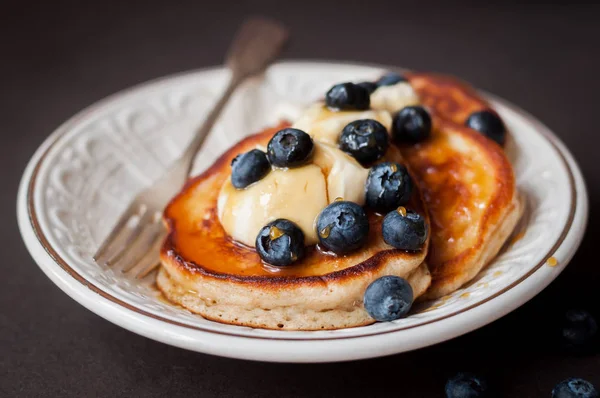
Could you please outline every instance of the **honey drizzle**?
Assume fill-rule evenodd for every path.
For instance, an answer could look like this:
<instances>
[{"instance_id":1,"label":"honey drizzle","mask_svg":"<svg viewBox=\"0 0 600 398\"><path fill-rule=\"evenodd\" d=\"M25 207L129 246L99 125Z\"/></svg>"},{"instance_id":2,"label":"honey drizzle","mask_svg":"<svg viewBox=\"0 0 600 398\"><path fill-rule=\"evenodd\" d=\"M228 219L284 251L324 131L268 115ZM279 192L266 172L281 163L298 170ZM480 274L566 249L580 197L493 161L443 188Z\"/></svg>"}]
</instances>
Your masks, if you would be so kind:
<instances>
[{"instance_id":1,"label":"honey drizzle","mask_svg":"<svg viewBox=\"0 0 600 398\"><path fill-rule=\"evenodd\" d=\"M331 225L328 225L319 231L319 235L321 238L325 238L325 239L329 237L331 230Z\"/></svg>"},{"instance_id":2,"label":"honey drizzle","mask_svg":"<svg viewBox=\"0 0 600 398\"><path fill-rule=\"evenodd\" d=\"M269 232L269 236L272 241L277 239L283 235L285 233L275 226L271 226Z\"/></svg>"}]
</instances>

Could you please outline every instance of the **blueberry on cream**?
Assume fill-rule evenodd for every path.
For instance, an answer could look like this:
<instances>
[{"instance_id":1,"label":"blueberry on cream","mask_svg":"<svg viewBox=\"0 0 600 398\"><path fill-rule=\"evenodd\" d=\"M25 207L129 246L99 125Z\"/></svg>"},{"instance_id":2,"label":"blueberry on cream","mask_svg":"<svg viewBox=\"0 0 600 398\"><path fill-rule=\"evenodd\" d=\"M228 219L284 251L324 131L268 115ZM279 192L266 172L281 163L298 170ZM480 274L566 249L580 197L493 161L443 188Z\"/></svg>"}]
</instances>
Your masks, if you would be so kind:
<instances>
[{"instance_id":1,"label":"blueberry on cream","mask_svg":"<svg viewBox=\"0 0 600 398\"><path fill-rule=\"evenodd\" d=\"M343 83L333 86L326 94L325 99L326 105L330 108L340 110L365 110L369 108L370 104L370 92L365 88L353 83Z\"/></svg>"},{"instance_id":2,"label":"blueberry on cream","mask_svg":"<svg viewBox=\"0 0 600 398\"><path fill-rule=\"evenodd\" d=\"M257 236L255 246L257 252L263 261L271 265L281 267L288 266L304 257L305 253L304 240L304 235L301 229L294 223L285 219L278 219L269 223L261 229Z\"/></svg>"},{"instance_id":3,"label":"blueberry on cream","mask_svg":"<svg viewBox=\"0 0 600 398\"><path fill-rule=\"evenodd\" d=\"M320 245L324 248L337 254L345 254L356 250L365 244L367 240L369 231L369 223L368 218L363 208L357 204L352 202L340 200L336 200L323 209L317 218L316 223L316 228Z\"/></svg>"},{"instance_id":4,"label":"blueberry on cream","mask_svg":"<svg viewBox=\"0 0 600 398\"><path fill-rule=\"evenodd\" d=\"M420 142L427 139L431 135L432 121L430 116L426 109L421 106L407 106L398 112L394 117L392 123L392 134L395 141L400 144L403 143L413 143Z\"/></svg>"},{"instance_id":5,"label":"blueberry on cream","mask_svg":"<svg viewBox=\"0 0 600 398\"><path fill-rule=\"evenodd\" d=\"M369 119L363 119L351 122L345 126L338 139L339 148L352 156L361 163L366 164L374 162L383 156L389 147L389 138L387 130L382 124L375 120Z\"/></svg>"},{"instance_id":6,"label":"blueberry on cream","mask_svg":"<svg viewBox=\"0 0 600 398\"><path fill-rule=\"evenodd\" d=\"M377 110L345 111L343 112L333 111L321 103L315 103L307 108L301 117L297 119L292 127L300 129L308 133L316 143L322 143L337 146L339 137L341 132L348 123L362 119L372 119L377 121L383 125L389 132L391 128L392 118L390 114L387 110Z\"/></svg>"},{"instance_id":7,"label":"blueberry on cream","mask_svg":"<svg viewBox=\"0 0 600 398\"><path fill-rule=\"evenodd\" d=\"M238 189L243 189L261 179L270 172L271 166L265 153L257 149L254 149L239 155L234 158L231 163L232 170L231 181L233 186Z\"/></svg>"},{"instance_id":8,"label":"blueberry on cream","mask_svg":"<svg viewBox=\"0 0 600 398\"><path fill-rule=\"evenodd\" d=\"M413 182L405 166L398 163L390 162L383 162L373 166L369 172L365 186L366 198L366 205L377 212L386 213L399 207L405 204L409 201L413 188Z\"/></svg>"},{"instance_id":9,"label":"blueberry on cream","mask_svg":"<svg viewBox=\"0 0 600 398\"><path fill-rule=\"evenodd\" d=\"M401 82L406 82L407 80L405 77L397 73L396 73L391 72L384 75L380 78L378 79L377 83L376 83L378 87L385 86L389 86L397 84Z\"/></svg>"},{"instance_id":10,"label":"blueberry on cream","mask_svg":"<svg viewBox=\"0 0 600 398\"><path fill-rule=\"evenodd\" d=\"M302 165L308 160L313 150L313 140L307 133L301 130L293 128L287 128L277 132L268 143L267 150L267 156L271 164L278 167L296 167Z\"/></svg>"},{"instance_id":11,"label":"blueberry on cream","mask_svg":"<svg viewBox=\"0 0 600 398\"><path fill-rule=\"evenodd\" d=\"M428 228L423 216L410 210L407 210L401 206L396 210L389 212L384 218L382 226L382 232L384 241L395 248L410 251L416 251L421 250L427 238L428 232Z\"/></svg>"},{"instance_id":12,"label":"blueberry on cream","mask_svg":"<svg viewBox=\"0 0 600 398\"><path fill-rule=\"evenodd\" d=\"M506 128L502 120L495 112L487 110L472 113L465 122L465 125L479 132L501 145L504 145L506 133Z\"/></svg>"},{"instance_id":13,"label":"blueberry on cream","mask_svg":"<svg viewBox=\"0 0 600 398\"><path fill-rule=\"evenodd\" d=\"M396 320L406 315L409 311L412 305L414 298L413 290L407 280L401 277L388 275L377 279L370 284L367 288L364 295L363 302L365 309L370 316L377 321L383 322Z\"/></svg>"}]
</instances>

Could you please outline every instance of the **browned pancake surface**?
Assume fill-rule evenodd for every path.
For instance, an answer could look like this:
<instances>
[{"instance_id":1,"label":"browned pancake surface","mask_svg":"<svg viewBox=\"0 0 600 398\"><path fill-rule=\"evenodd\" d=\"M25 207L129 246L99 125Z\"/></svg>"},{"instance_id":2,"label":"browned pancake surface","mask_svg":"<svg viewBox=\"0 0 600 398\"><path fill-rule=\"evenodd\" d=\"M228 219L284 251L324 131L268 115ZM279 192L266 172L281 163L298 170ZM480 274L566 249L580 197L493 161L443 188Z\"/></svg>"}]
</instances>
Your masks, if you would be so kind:
<instances>
[{"instance_id":1,"label":"browned pancake surface","mask_svg":"<svg viewBox=\"0 0 600 398\"><path fill-rule=\"evenodd\" d=\"M418 95L423 105L429 107L436 116L447 120L459 125L463 125L466 121L471 113L487 109L491 109L488 103L478 95L475 89L455 77L445 75L428 73L410 73L406 75L411 85Z\"/></svg>"},{"instance_id":2,"label":"browned pancake surface","mask_svg":"<svg viewBox=\"0 0 600 398\"><path fill-rule=\"evenodd\" d=\"M452 291L472 278L495 254L514 226L522 210L518 199L512 167L500 146L479 133L463 125L472 112L489 109L489 105L471 88L458 80L447 76L416 73L407 76L423 103L432 110L433 128L431 138L415 145L402 145L400 149L417 179L429 212L431 223L431 243L427 261L431 271L433 280L428 296L434 298Z\"/></svg>"}]
</instances>

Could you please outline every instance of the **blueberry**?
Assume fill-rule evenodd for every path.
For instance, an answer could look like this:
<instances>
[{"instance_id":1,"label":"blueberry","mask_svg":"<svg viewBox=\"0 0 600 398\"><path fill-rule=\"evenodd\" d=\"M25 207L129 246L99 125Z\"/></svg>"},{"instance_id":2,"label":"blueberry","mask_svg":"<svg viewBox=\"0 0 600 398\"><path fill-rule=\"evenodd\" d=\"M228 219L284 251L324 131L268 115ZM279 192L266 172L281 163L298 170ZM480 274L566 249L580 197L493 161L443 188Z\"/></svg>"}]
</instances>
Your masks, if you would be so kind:
<instances>
[{"instance_id":1,"label":"blueberry","mask_svg":"<svg viewBox=\"0 0 600 398\"><path fill-rule=\"evenodd\" d=\"M407 81L407 79L403 76L397 73L396 73L391 72L384 75L377 81L377 85L380 86L387 86L394 85L398 83Z\"/></svg>"},{"instance_id":2,"label":"blueberry","mask_svg":"<svg viewBox=\"0 0 600 398\"><path fill-rule=\"evenodd\" d=\"M342 83L334 86L327 92L325 100L328 107L341 110L367 110L370 106L370 92L365 88L353 83Z\"/></svg>"},{"instance_id":3,"label":"blueberry","mask_svg":"<svg viewBox=\"0 0 600 398\"><path fill-rule=\"evenodd\" d=\"M563 341L567 349L576 350L582 349L591 346L594 341L598 330L598 326L596 321L592 315L586 311L582 310L570 310L566 312L562 330L562 335Z\"/></svg>"},{"instance_id":4,"label":"blueberry","mask_svg":"<svg viewBox=\"0 0 600 398\"><path fill-rule=\"evenodd\" d=\"M320 244L326 249L338 254L346 254L359 248L367 241L369 230L369 222L366 214L363 208L355 203L347 201L335 201L323 209L317 218L316 226Z\"/></svg>"},{"instance_id":5,"label":"blueberry","mask_svg":"<svg viewBox=\"0 0 600 398\"><path fill-rule=\"evenodd\" d=\"M256 250L263 261L271 265L278 266L287 266L303 258L305 253L304 240L304 235L301 229L294 223L285 219L278 219L269 223L261 229L257 236L255 243Z\"/></svg>"},{"instance_id":6,"label":"blueberry","mask_svg":"<svg viewBox=\"0 0 600 398\"><path fill-rule=\"evenodd\" d=\"M428 230L424 217L410 210L406 210L403 206L396 210L389 212L384 218L382 226L382 232L384 241L388 244L398 249L414 251L420 250L423 246L427 238Z\"/></svg>"},{"instance_id":7,"label":"blueberry","mask_svg":"<svg viewBox=\"0 0 600 398\"><path fill-rule=\"evenodd\" d=\"M466 121L465 125L482 133L482 134L498 143L499 145L503 145L505 141L506 131L505 125L498 115L494 112L485 110L483 111L475 112L470 115Z\"/></svg>"},{"instance_id":8,"label":"blueberry","mask_svg":"<svg viewBox=\"0 0 600 398\"><path fill-rule=\"evenodd\" d=\"M397 276L383 276L372 282L367 288L365 292L363 301L365 309L372 318L379 322L392 321L400 318L408 313L412 305L414 297L412 288L406 280Z\"/></svg>"},{"instance_id":9,"label":"blueberry","mask_svg":"<svg viewBox=\"0 0 600 398\"><path fill-rule=\"evenodd\" d=\"M354 121L346 125L338 139L338 144L340 149L348 153L361 163L365 164L373 162L383 156L389 147L389 138L387 130L382 124L375 120L369 119L363 119Z\"/></svg>"},{"instance_id":10,"label":"blueberry","mask_svg":"<svg viewBox=\"0 0 600 398\"><path fill-rule=\"evenodd\" d=\"M406 204L409 200L413 189L413 182L405 166L397 163L389 162L384 162L375 165L370 169L365 186L367 206L381 213L386 213L397 208L402 205Z\"/></svg>"},{"instance_id":11,"label":"blueberry","mask_svg":"<svg viewBox=\"0 0 600 398\"><path fill-rule=\"evenodd\" d=\"M488 391L487 382L481 378L469 373L459 373L447 381L445 388L446 398L479 398L489 396Z\"/></svg>"},{"instance_id":12,"label":"blueberry","mask_svg":"<svg viewBox=\"0 0 600 398\"><path fill-rule=\"evenodd\" d=\"M356 84L366 89L370 95L371 94L378 88L378 87L377 83L373 82L370 82L366 81L368 82L363 82Z\"/></svg>"},{"instance_id":13,"label":"blueberry","mask_svg":"<svg viewBox=\"0 0 600 398\"><path fill-rule=\"evenodd\" d=\"M599 394L595 387L588 381L578 378L569 378L556 385L552 391L552 398L598 398Z\"/></svg>"},{"instance_id":14,"label":"blueberry","mask_svg":"<svg viewBox=\"0 0 600 398\"><path fill-rule=\"evenodd\" d=\"M287 128L277 132L270 140L267 147L267 156L272 165L279 167L296 167L305 163L312 153L314 144L312 138L305 132L301 130L292 128Z\"/></svg>"},{"instance_id":15,"label":"blueberry","mask_svg":"<svg viewBox=\"0 0 600 398\"><path fill-rule=\"evenodd\" d=\"M231 162L232 172L231 179L232 185L236 188L241 189L263 178L270 171L271 167L265 153L257 149L253 149L245 153L237 155Z\"/></svg>"},{"instance_id":16,"label":"blueberry","mask_svg":"<svg viewBox=\"0 0 600 398\"><path fill-rule=\"evenodd\" d=\"M426 109L420 106L407 106L398 112L394 117L392 123L392 134L396 142L401 143L414 143L422 141L426 139L431 135L432 121L430 116Z\"/></svg>"}]
</instances>

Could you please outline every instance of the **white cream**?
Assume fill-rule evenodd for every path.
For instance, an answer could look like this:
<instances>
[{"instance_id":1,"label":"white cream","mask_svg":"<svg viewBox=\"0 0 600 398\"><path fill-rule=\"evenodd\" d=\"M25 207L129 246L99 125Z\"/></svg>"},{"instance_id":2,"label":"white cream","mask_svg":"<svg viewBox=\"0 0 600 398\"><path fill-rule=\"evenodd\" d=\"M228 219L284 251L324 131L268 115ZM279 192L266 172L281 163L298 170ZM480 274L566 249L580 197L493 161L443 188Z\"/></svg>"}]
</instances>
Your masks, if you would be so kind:
<instances>
[{"instance_id":1,"label":"white cream","mask_svg":"<svg viewBox=\"0 0 600 398\"><path fill-rule=\"evenodd\" d=\"M257 234L267 223L279 218L287 219L297 224L304 233L306 245L316 244L318 240L313 224L316 217L328 203L325 176L319 167L310 163L304 166L292 169L274 169L262 179L244 189L239 190L232 186L230 178L222 186L218 199L218 214L220 222L227 233L235 240L249 246L254 247Z\"/></svg>"},{"instance_id":2,"label":"white cream","mask_svg":"<svg viewBox=\"0 0 600 398\"><path fill-rule=\"evenodd\" d=\"M369 170L361 166L356 159L337 148L327 144L315 142L315 148L312 161L315 165L319 166L326 176L329 203L333 202L336 198L340 198L357 203L361 205L365 204L365 193L364 188Z\"/></svg>"},{"instance_id":3,"label":"white cream","mask_svg":"<svg viewBox=\"0 0 600 398\"><path fill-rule=\"evenodd\" d=\"M365 201L364 188L368 171L353 158L336 147L316 142L310 163L301 167L289 169L274 169L261 180L244 189L239 190L234 187L229 179L225 182L220 191L217 204L219 220L227 233L237 241L254 248L257 234L264 225L278 218L285 218L297 224L305 234L305 245L317 244L318 239L314 226L315 219L324 207L339 197L362 205Z\"/></svg>"},{"instance_id":4,"label":"white cream","mask_svg":"<svg viewBox=\"0 0 600 398\"><path fill-rule=\"evenodd\" d=\"M418 97L411 85L407 82L401 82L394 85L386 86L382 86L376 89L371 95L370 100L372 109L380 110L384 110L391 113L394 113L407 106L411 106L418 105L420 102Z\"/></svg>"}]
</instances>

